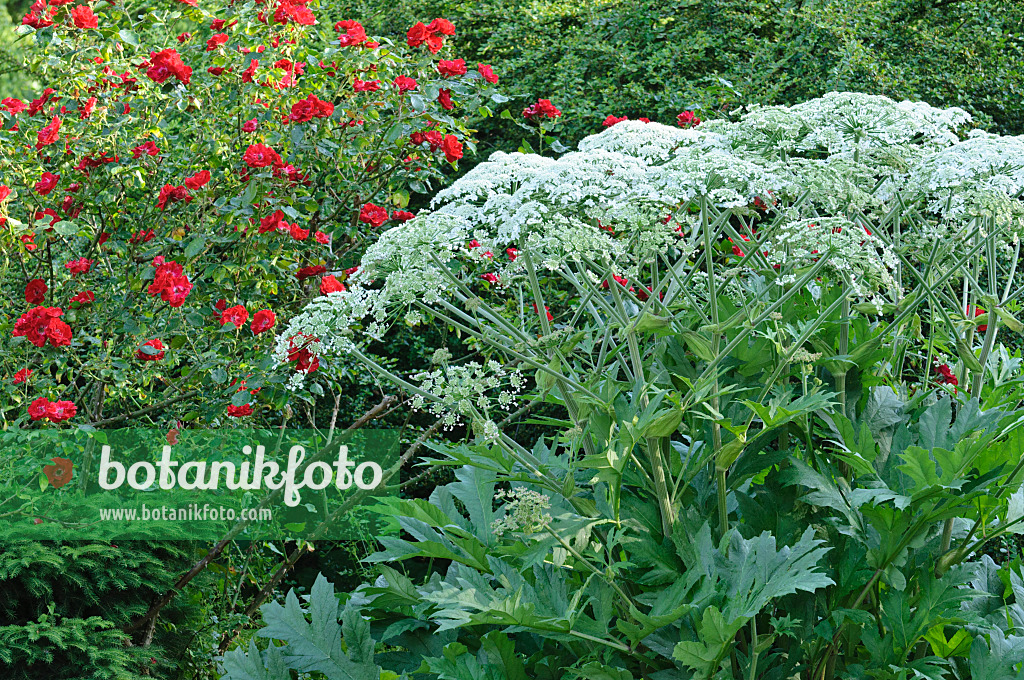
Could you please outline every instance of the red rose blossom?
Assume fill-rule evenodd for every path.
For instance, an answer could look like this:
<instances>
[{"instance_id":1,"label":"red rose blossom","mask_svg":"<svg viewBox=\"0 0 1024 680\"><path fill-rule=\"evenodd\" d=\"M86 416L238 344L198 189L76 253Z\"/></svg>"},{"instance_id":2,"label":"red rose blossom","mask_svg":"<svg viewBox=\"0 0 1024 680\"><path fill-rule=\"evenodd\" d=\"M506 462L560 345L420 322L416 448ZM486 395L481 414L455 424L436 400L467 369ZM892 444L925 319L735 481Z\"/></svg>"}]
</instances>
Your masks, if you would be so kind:
<instances>
[{"instance_id":1,"label":"red rose blossom","mask_svg":"<svg viewBox=\"0 0 1024 680\"><path fill-rule=\"evenodd\" d=\"M374 228L379 227L388 220L388 214L386 209L371 203L367 203L362 206L359 217L360 221L369 225Z\"/></svg>"},{"instance_id":2,"label":"red rose blossom","mask_svg":"<svg viewBox=\"0 0 1024 680\"><path fill-rule=\"evenodd\" d=\"M229 404L227 407L227 414L232 417L243 417L252 415L253 410L250 404L244 404L240 406Z\"/></svg>"},{"instance_id":3,"label":"red rose blossom","mask_svg":"<svg viewBox=\"0 0 1024 680\"><path fill-rule=\"evenodd\" d=\"M234 324L236 328L240 328L248 321L249 315L244 306L237 305L224 310L221 315L220 323L223 326L230 322Z\"/></svg>"},{"instance_id":4,"label":"red rose blossom","mask_svg":"<svg viewBox=\"0 0 1024 680\"><path fill-rule=\"evenodd\" d=\"M353 86L354 91L359 92L366 92L379 91L381 84L380 80L365 81L361 80L357 77L354 81Z\"/></svg>"},{"instance_id":5,"label":"red rose blossom","mask_svg":"<svg viewBox=\"0 0 1024 680\"><path fill-rule=\"evenodd\" d=\"M40 305L45 299L45 295L48 289L46 283L41 279L37 278L29 281L25 290L25 298L27 303L31 305Z\"/></svg>"},{"instance_id":6,"label":"red rose blossom","mask_svg":"<svg viewBox=\"0 0 1024 680\"><path fill-rule=\"evenodd\" d=\"M59 139L59 132L62 122L58 117L54 116L49 124L40 130L37 134L37 141L36 148L37 150L54 143Z\"/></svg>"},{"instance_id":7,"label":"red rose blossom","mask_svg":"<svg viewBox=\"0 0 1024 680\"><path fill-rule=\"evenodd\" d=\"M182 307L185 299L192 289L193 285L184 273L180 264L173 261L164 261L163 257L156 257L154 261L155 271L153 283L149 286L147 291L150 296L158 296L172 307Z\"/></svg>"},{"instance_id":8,"label":"red rose blossom","mask_svg":"<svg viewBox=\"0 0 1024 680\"><path fill-rule=\"evenodd\" d=\"M223 33L219 33L212 36L207 40L206 47L206 51L211 51L215 50L220 46L228 42L229 36Z\"/></svg>"},{"instance_id":9,"label":"red rose blossom","mask_svg":"<svg viewBox=\"0 0 1024 680\"><path fill-rule=\"evenodd\" d=\"M95 294L90 289L79 293L70 298L70 302L77 303L81 306L94 302L95 298Z\"/></svg>"},{"instance_id":10,"label":"red rose blossom","mask_svg":"<svg viewBox=\"0 0 1024 680\"><path fill-rule=\"evenodd\" d=\"M701 119L697 118L692 111L685 111L677 115L677 121L679 125L685 128L695 127L701 123Z\"/></svg>"},{"instance_id":11,"label":"red rose blossom","mask_svg":"<svg viewBox=\"0 0 1024 680\"><path fill-rule=\"evenodd\" d=\"M299 269L296 273L296 278L300 281L304 280L308 278L322 274L326 272L326 266L322 265L313 265L315 266L310 266Z\"/></svg>"},{"instance_id":12,"label":"red rose blossom","mask_svg":"<svg viewBox=\"0 0 1024 680\"><path fill-rule=\"evenodd\" d=\"M80 5L75 7L69 12L75 26L80 29L94 29L98 28L98 20L92 9L87 5Z\"/></svg>"},{"instance_id":13,"label":"red rose blossom","mask_svg":"<svg viewBox=\"0 0 1024 680\"><path fill-rule=\"evenodd\" d=\"M165 347L161 340L157 338L146 341L135 353L135 358L142 361L157 361L162 360L165 356Z\"/></svg>"},{"instance_id":14,"label":"red rose blossom","mask_svg":"<svg viewBox=\"0 0 1024 680\"><path fill-rule=\"evenodd\" d=\"M394 84L399 93L415 90L418 84L416 80L412 78L402 75L404 76L399 76L395 79Z\"/></svg>"},{"instance_id":15,"label":"red rose blossom","mask_svg":"<svg viewBox=\"0 0 1024 680\"><path fill-rule=\"evenodd\" d=\"M484 80L495 85L498 81L498 76L494 74L492 67L487 64L479 63L477 69Z\"/></svg>"},{"instance_id":16,"label":"red rose blossom","mask_svg":"<svg viewBox=\"0 0 1024 680\"><path fill-rule=\"evenodd\" d=\"M151 55L150 65L146 73L149 78L158 83L163 83L172 76L185 85L189 84L192 69L184 64L180 56L174 49L166 49Z\"/></svg>"},{"instance_id":17,"label":"red rose blossom","mask_svg":"<svg viewBox=\"0 0 1024 680\"><path fill-rule=\"evenodd\" d=\"M463 157L463 150L462 145L455 135L445 135L442 146L447 161L452 163Z\"/></svg>"},{"instance_id":18,"label":"red rose blossom","mask_svg":"<svg viewBox=\"0 0 1024 680\"><path fill-rule=\"evenodd\" d=\"M16 321L12 337L26 337L28 341L37 347L43 347L48 340L54 348L69 345L72 335L70 327L59 318L63 312L62 308L54 307L35 307L25 313Z\"/></svg>"},{"instance_id":19,"label":"red rose blossom","mask_svg":"<svg viewBox=\"0 0 1024 680\"><path fill-rule=\"evenodd\" d=\"M211 173L207 170L202 170L185 179L184 184L189 190L197 190L208 184L211 178Z\"/></svg>"},{"instance_id":20,"label":"red rose blossom","mask_svg":"<svg viewBox=\"0 0 1024 680\"><path fill-rule=\"evenodd\" d=\"M16 385L21 384L27 382L33 373L33 369L27 368L23 368L16 373L13 377L12 384Z\"/></svg>"},{"instance_id":21,"label":"red rose blossom","mask_svg":"<svg viewBox=\"0 0 1024 680\"><path fill-rule=\"evenodd\" d=\"M546 117L550 119L555 119L561 116L562 112L547 99L538 99L537 102L524 109L523 113L523 117L530 121L535 118Z\"/></svg>"},{"instance_id":22,"label":"red rose blossom","mask_svg":"<svg viewBox=\"0 0 1024 680\"><path fill-rule=\"evenodd\" d=\"M342 292L346 290L346 288L334 275L329 275L322 278L319 291L321 295L326 295L335 292Z\"/></svg>"},{"instance_id":23,"label":"red rose blossom","mask_svg":"<svg viewBox=\"0 0 1024 680\"><path fill-rule=\"evenodd\" d=\"M457 76L467 74L467 68L464 59L456 59L454 60L440 60L437 66L438 71L441 75L448 76Z\"/></svg>"},{"instance_id":24,"label":"red rose blossom","mask_svg":"<svg viewBox=\"0 0 1024 680\"><path fill-rule=\"evenodd\" d=\"M88 272L94 262L95 261L83 257L65 263L65 268L69 270L73 276Z\"/></svg>"},{"instance_id":25,"label":"red rose blossom","mask_svg":"<svg viewBox=\"0 0 1024 680\"><path fill-rule=\"evenodd\" d=\"M276 323L276 316L274 312L268 309L264 309L256 312L253 316L252 324L250 328L254 335L257 335L273 328Z\"/></svg>"},{"instance_id":26,"label":"red rose blossom","mask_svg":"<svg viewBox=\"0 0 1024 680\"><path fill-rule=\"evenodd\" d=\"M258 143L249 145L243 156L243 160L250 168L261 168L271 166L283 165L281 157L277 152L268 146Z\"/></svg>"}]
</instances>

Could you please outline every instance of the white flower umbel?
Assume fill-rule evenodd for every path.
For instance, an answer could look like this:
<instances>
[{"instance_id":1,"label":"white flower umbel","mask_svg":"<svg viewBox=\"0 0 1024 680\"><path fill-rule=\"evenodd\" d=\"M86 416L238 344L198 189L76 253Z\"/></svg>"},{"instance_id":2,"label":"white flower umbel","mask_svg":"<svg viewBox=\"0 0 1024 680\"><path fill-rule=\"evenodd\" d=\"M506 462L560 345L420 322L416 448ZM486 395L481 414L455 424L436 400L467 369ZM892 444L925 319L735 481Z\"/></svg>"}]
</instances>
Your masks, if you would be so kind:
<instances>
[{"instance_id":1,"label":"white flower umbel","mask_svg":"<svg viewBox=\"0 0 1024 680\"><path fill-rule=\"evenodd\" d=\"M508 410L514 407L516 396L522 389L525 383L523 376L518 370L507 370L494 360L482 364L473 361L460 365L450 365L446 363L437 369L412 376L412 380L419 382L419 388L425 393L436 396L434 400L429 400L418 394L412 397L412 408L426 410L439 417L448 429L456 425L464 415L473 415L477 421L485 424L492 421L489 415L497 409Z\"/></svg>"},{"instance_id":2,"label":"white flower umbel","mask_svg":"<svg viewBox=\"0 0 1024 680\"><path fill-rule=\"evenodd\" d=\"M893 275L897 265L897 258L885 244L864 228L844 218L827 217L790 222L782 225L773 232L770 241L766 244L769 262L783 267L796 261L809 267L826 253L831 253L825 268L831 271L849 286L853 294L862 297L872 296L877 291L897 291L898 287Z\"/></svg>"},{"instance_id":3,"label":"white flower umbel","mask_svg":"<svg viewBox=\"0 0 1024 680\"><path fill-rule=\"evenodd\" d=\"M993 217L999 226L1021 227L1024 207L1018 197L1024 189L1024 137L1002 137L984 134L976 135L960 143L929 155L911 170L908 185L909 189L919 191L927 196L929 209L947 218L959 219L979 217Z\"/></svg>"}]
</instances>

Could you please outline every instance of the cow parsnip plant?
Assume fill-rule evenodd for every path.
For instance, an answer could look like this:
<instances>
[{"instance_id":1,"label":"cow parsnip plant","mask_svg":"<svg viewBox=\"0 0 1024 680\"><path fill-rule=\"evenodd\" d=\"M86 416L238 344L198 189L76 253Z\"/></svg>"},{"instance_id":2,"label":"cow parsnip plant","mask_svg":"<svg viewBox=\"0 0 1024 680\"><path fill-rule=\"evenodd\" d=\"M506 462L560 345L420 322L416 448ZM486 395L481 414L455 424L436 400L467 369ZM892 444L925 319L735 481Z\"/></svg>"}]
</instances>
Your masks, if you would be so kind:
<instances>
[{"instance_id":1,"label":"cow parsnip plant","mask_svg":"<svg viewBox=\"0 0 1024 680\"><path fill-rule=\"evenodd\" d=\"M1019 140L969 134L964 111L836 92L795 107L754 108L737 119L682 130L627 120L581 142L579 150L557 159L497 154L435 197L433 210L385 233L368 249L348 289L315 300L277 339L283 361L298 338L312 354L341 356L373 370L452 423L464 419L473 434L471 444L439 447L457 478L425 500L395 500L384 505L405 534L381 540L381 577L345 598L346 629L327 624L314 595L312 629L303 633L298 601L285 608L292 627L271 624L262 634L287 644L230 656L228 678L283 677L285 667L332 677L377 677L380 669L439 678L911 678L1015 677L1024 658L1020 564L998 566L981 553L987 542L1022 526L1023 419L1020 362L997 344L999 331L1018 332L1020 196L1024 163ZM456 330L478 356L455 358L449 347L437 347L432 365L397 374L370 350L401 324L436 324ZM555 405L564 417L542 419L558 435L525 442L502 419L525 401ZM408 575L421 559L432 566L425 579ZM348 676L334 672L332 664L361 664ZM367 654L370 633L388 652Z\"/></svg>"}]
</instances>

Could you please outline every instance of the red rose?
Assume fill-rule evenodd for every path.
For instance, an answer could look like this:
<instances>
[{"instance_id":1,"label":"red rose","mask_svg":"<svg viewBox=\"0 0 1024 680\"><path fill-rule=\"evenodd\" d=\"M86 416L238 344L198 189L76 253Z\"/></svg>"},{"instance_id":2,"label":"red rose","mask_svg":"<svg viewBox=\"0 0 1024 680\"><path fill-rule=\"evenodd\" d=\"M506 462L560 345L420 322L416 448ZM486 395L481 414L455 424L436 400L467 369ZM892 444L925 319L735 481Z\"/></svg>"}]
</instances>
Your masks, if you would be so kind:
<instances>
[{"instance_id":1,"label":"red rose","mask_svg":"<svg viewBox=\"0 0 1024 680\"><path fill-rule=\"evenodd\" d=\"M155 237L155 232L151 229L147 230L140 230L131 236L128 241L130 244L143 243L149 242L151 240Z\"/></svg>"},{"instance_id":2,"label":"red rose","mask_svg":"<svg viewBox=\"0 0 1024 680\"><path fill-rule=\"evenodd\" d=\"M378 91L381 85L380 80L366 81L361 81L358 77L354 79L353 89L357 92L365 92Z\"/></svg>"},{"instance_id":3,"label":"red rose","mask_svg":"<svg viewBox=\"0 0 1024 680\"><path fill-rule=\"evenodd\" d=\"M451 93L449 89L440 88L439 90L438 101L445 110L452 110L454 106L451 99Z\"/></svg>"},{"instance_id":4,"label":"red rose","mask_svg":"<svg viewBox=\"0 0 1024 680\"><path fill-rule=\"evenodd\" d=\"M506 253L508 257L510 262L516 260L518 256L518 249L510 247L506 249Z\"/></svg>"},{"instance_id":5,"label":"red rose","mask_svg":"<svg viewBox=\"0 0 1024 680\"><path fill-rule=\"evenodd\" d=\"M265 233L269 231L275 231L279 229L283 223L284 213L280 210L278 210L273 213L262 218L260 222L259 233Z\"/></svg>"},{"instance_id":6,"label":"red rose","mask_svg":"<svg viewBox=\"0 0 1024 680\"><path fill-rule=\"evenodd\" d=\"M32 376L33 370L28 368L23 368L14 375L12 382L12 384L16 385L24 383Z\"/></svg>"},{"instance_id":7,"label":"red rose","mask_svg":"<svg viewBox=\"0 0 1024 680\"><path fill-rule=\"evenodd\" d=\"M55 143L59 137L59 132L62 122L58 117L54 116L50 124L41 129L37 134L37 140L36 149L40 149L45 146Z\"/></svg>"},{"instance_id":8,"label":"red rose","mask_svg":"<svg viewBox=\"0 0 1024 680\"><path fill-rule=\"evenodd\" d=\"M236 406L230 403L227 407L227 414L232 417L243 417L252 415L253 411L251 405L247 404Z\"/></svg>"},{"instance_id":9,"label":"red rose","mask_svg":"<svg viewBox=\"0 0 1024 680\"><path fill-rule=\"evenodd\" d=\"M440 60L437 66L439 74L446 76L457 76L467 74L467 68L464 59L456 59L454 60Z\"/></svg>"},{"instance_id":10,"label":"red rose","mask_svg":"<svg viewBox=\"0 0 1024 680\"><path fill-rule=\"evenodd\" d=\"M431 151L435 151L441 147L443 143L443 136L439 131L431 130L424 134L425 139L430 146Z\"/></svg>"},{"instance_id":11,"label":"red rose","mask_svg":"<svg viewBox=\"0 0 1024 680\"><path fill-rule=\"evenodd\" d=\"M188 192L188 188L182 185L176 186L169 184L165 184L161 189L158 197L157 206L161 211L165 210L168 203L171 203L183 201L187 203L192 201L192 197Z\"/></svg>"},{"instance_id":12,"label":"red rose","mask_svg":"<svg viewBox=\"0 0 1024 680\"><path fill-rule=\"evenodd\" d=\"M309 0L281 0L274 14L275 23L284 24L291 22L301 25L315 25L315 15L302 3Z\"/></svg>"},{"instance_id":13,"label":"red rose","mask_svg":"<svg viewBox=\"0 0 1024 680\"><path fill-rule=\"evenodd\" d=\"M366 42L367 38L364 27L360 23L353 20L343 20L336 23L334 27L337 32L342 33L339 37L339 43L342 47L359 45Z\"/></svg>"},{"instance_id":14,"label":"red rose","mask_svg":"<svg viewBox=\"0 0 1024 680\"><path fill-rule=\"evenodd\" d=\"M536 118L543 117L554 119L561 116L562 112L553 105L549 99L538 99L538 101L525 109L522 116L528 120Z\"/></svg>"},{"instance_id":15,"label":"red rose","mask_svg":"<svg viewBox=\"0 0 1024 680\"><path fill-rule=\"evenodd\" d=\"M166 356L165 347L161 340L157 338L145 342L135 353L135 358L142 361L157 361L161 360Z\"/></svg>"},{"instance_id":16,"label":"red rose","mask_svg":"<svg viewBox=\"0 0 1024 680\"><path fill-rule=\"evenodd\" d=\"M48 289L45 283L42 279L37 278L29 281L25 290L25 298L27 303L31 305L39 305L44 301L46 293Z\"/></svg>"},{"instance_id":17,"label":"red rose","mask_svg":"<svg viewBox=\"0 0 1024 680\"><path fill-rule=\"evenodd\" d=\"M254 314L251 326L251 331L256 335L271 329L276 325L276 316L274 312L268 309L263 309Z\"/></svg>"},{"instance_id":18,"label":"red rose","mask_svg":"<svg viewBox=\"0 0 1024 680\"><path fill-rule=\"evenodd\" d=\"M50 465L44 466L43 471L50 485L56 488L60 488L69 482L73 476L73 465L72 460L58 457L51 458L54 464ZM74 404L62 401L53 405L55 414L59 407L62 411L67 409L69 404L73 417L75 409ZM67 418L59 418L56 420L62 420Z\"/></svg>"},{"instance_id":19,"label":"red rose","mask_svg":"<svg viewBox=\"0 0 1024 680\"><path fill-rule=\"evenodd\" d=\"M292 238L299 241L305 240L309 236L310 232L308 229L301 229L297 223L290 225L289 229L289 233Z\"/></svg>"},{"instance_id":20,"label":"red rose","mask_svg":"<svg viewBox=\"0 0 1024 680\"><path fill-rule=\"evenodd\" d=\"M63 313L61 308L35 307L25 313L16 321L12 337L25 337L36 347L43 347L48 340L54 348L70 344L71 336L71 328L59 318Z\"/></svg>"},{"instance_id":21,"label":"red rose","mask_svg":"<svg viewBox=\"0 0 1024 680\"><path fill-rule=\"evenodd\" d=\"M253 78L260 61L256 59L251 59L249 66L242 72L241 77L241 82L253 82Z\"/></svg>"},{"instance_id":22,"label":"red rose","mask_svg":"<svg viewBox=\"0 0 1024 680\"><path fill-rule=\"evenodd\" d=\"M342 292L346 290L346 288L334 275L329 275L324 277L321 281L320 289L319 290L321 295L326 295L335 292Z\"/></svg>"},{"instance_id":23,"label":"red rose","mask_svg":"<svg viewBox=\"0 0 1024 680\"><path fill-rule=\"evenodd\" d=\"M613 115L609 115L602 124L605 127L611 127L620 122L628 120L628 117L617 117Z\"/></svg>"},{"instance_id":24,"label":"red rose","mask_svg":"<svg viewBox=\"0 0 1024 680\"><path fill-rule=\"evenodd\" d=\"M308 278L322 274L326 272L326 267L323 265L316 265L299 269L296 273L296 278L300 281L304 280Z\"/></svg>"},{"instance_id":25,"label":"red rose","mask_svg":"<svg viewBox=\"0 0 1024 680\"><path fill-rule=\"evenodd\" d=\"M173 261L165 262L161 256L153 260L156 268L153 283L149 286L147 291L150 296L158 296L172 307L176 308L182 306L193 285L184 273L180 264Z\"/></svg>"},{"instance_id":26,"label":"red rose","mask_svg":"<svg viewBox=\"0 0 1024 680\"><path fill-rule=\"evenodd\" d=\"M243 156L243 160L249 167L258 168L281 165L283 164L282 160L278 153L271 148L265 145L257 143L249 146Z\"/></svg>"},{"instance_id":27,"label":"red rose","mask_svg":"<svg viewBox=\"0 0 1024 680\"><path fill-rule=\"evenodd\" d=\"M414 79L403 75L396 78L393 85L398 89L399 93L402 93L416 89L417 85L417 81Z\"/></svg>"},{"instance_id":28,"label":"red rose","mask_svg":"<svg viewBox=\"0 0 1024 680\"><path fill-rule=\"evenodd\" d=\"M97 101L97 97L90 97L79 109L79 115L80 119L88 119L92 114L95 108Z\"/></svg>"},{"instance_id":29,"label":"red rose","mask_svg":"<svg viewBox=\"0 0 1024 680\"><path fill-rule=\"evenodd\" d=\"M362 206L359 217L360 221L370 225L374 228L380 227L388 218L388 214L385 208L376 205L371 203L367 203Z\"/></svg>"},{"instance_id":30,"label":"red rose","mask_svg":"<svg viewBox=\"0 0 1024 680\"><path fill-rule=\"evenodd\" d=\"M425 42L430 35L425 25L422 22L418 22L410 28L407 33L407 44L411 47L417 47Z\"/></svg>"},{"instance_id":31,"label":"red rose","mask_svg":"<svg viewBox=\"0 0 1024 680\"><path fill-rule=\"evenodd\" d=\"M330 243L331 239L330 236L321 231L316 231L314 237L317 243L325 245Z\"/></svg>"},{"instance_id":32,"label":"red rose","mask_svg":"<svg viewBox=\"0 0 1024 680\"><path fill-rule=\"evenodd\" d=\"M455 135L448 135L444 137L443 144L443 150L447 161L451 163L463 157L463 152L462 145Z\"/></svg>"},{"instance_id":33,"label":"red rose","mask_svg":"<svg viewBox=\"0 0 1024 680\"><path fill-rule=\"evenodd\" d=\"M73 402L65 400L61 400L49 404L47 408L47 417L53 422L60 422L72 418L77 412L77 408ZM70 476L59 484L62 485L69 480ZM63 459L55 458L54 461L67 460ZM67 461L67 467L70 468L70 461ZM67 473L70 474L70 469Z\"/></svg>"},{"instance_id":34,"label":"red rose","mask_svg":"<svg viewBox=\"0 0 1024 680\"><path fill-rule=\"evenodd\" d=\"M230 322L233 323L236 329L242 327L248 321L249 315L244 306L240 305L236 305L223 311L221 317L221 325L223 326Z\"/></svg>"},{"instance_id":35,"label":"red rose","mask_svg":"<svg viewBox=\"0 0 1024 680\"><path fill-rule=\"evenodd\" d=\"M38 211L34 213L34 220L38 222L45 219L45 218L50 216L49 227L53 227L59 220L57 213L51 208L48 208L42 211Z\"/></svg>"},{"instance_id":36,"label":"red rose","mask_svg":"<svg viewBox=\"0 0 1024 680\"><path fill-rule=\"evenodd\" d=\"M243 131L248 133L255 132L258 128L258 123L257 119L253 118L245 122L242 127Z\"/></svg>"},{"instance_id":37,"label":"red rose","mask_svg":"<svg viewBox=\"0 0 1024 680\"><path fill-rule=\"evenodd\" d=\"M219 33L212 36L207 40L206 47L206 51L212 51L216 49L220 46L228 42L229 36L223 33Z\"/></svg>"},{"instance_id":38,"label":"red rose","mask_svg":"<svg viewBox=\"0 0 1024 680\"><path fill-rule=\"evenodd\" d=\"M87 290L77 294L70 299L70 302L77 303L81 306L94 302L95 296L91 290Z\"/></svg>"},{"instance_id":39,"label":"red rose","mask_svg":"<svg viewBox=\"0 0 1024 680\"><path fill-rule=\"evenodd\" d=\"M958 379L953 373L948 364L942 364L935 367L936 372L940 375L938 380L939 384L944 384L956 386L958 385Z\"/></svg>"},{"instance_id":40,"label":"red rose","mask_svg":"<svg viewBox=\"0 0 1024 680\"><path fill-rule=\"evenodd\" d=\"M0 101L0 107L13 115L17 115L26 109L27 105L19 99L8 97Z\"/></svg>"},{"instance_id":41,"label":"red rose","mask_svg":"<svg viewBox=\"0 0 1024 680\"><path fill-rule=\"evenodd\" d=\"M52 88L47 87L39 98L31 101L28 107L29 116L34 116L42 111L44 107L55 92L56 91Z\"/></svg>"},{"instance_id":42,"label":"red rose","mask_svg":"<svg viewBox=\"0 0 1024 680\"><path fill-rule=\"evenodd\" d=\"M415 216L413 213L405 211L397 210L392 213L391 218L398 222L403 223L414 218Z\"/></svg>"},{"instance_id":43,"label":"red rose","mask_svg":"<svg viewBox=\"0 0 1024 680\"><path fill-rule=\"evenodd\" d=\"M88 272L94 262L84 257L65 263L64 267L71 272L72 276L76 276L79 274Z\"/></svg>"},{"instance_id":44,"label":"red rose","mask_svg":"<svg viewBox=\"0 0 1024 680\"><path fill-rule=\"evenodd\" d=\"M172 49L166 49L151 55L151 63L146 73L149 78L158 83L163 83L172 76L184 84L189 84L192 68L185 65L176 51Z\"/></svg>"},{"instance_id":45,"label":"red rose","mask_svg":"<svg viewBox=\"0 0 1024 680\"><path fill-rule=\"evenodd\" d=\"M98 26L98 20L92 9L87 5L78 5L69 12L75 26L80 29L96 29Z\"/></svg>"},{"instance_id":46,"label":"red rose","mask_svg":"<svg viewBox=\"0 0 1024 680\"><path fill-rule=\"evenodd\" d=\"M498 283L499 279L498 275L494 273L484 273L480 278L491 283Z\"/></svg>"},{"instance_id":47,"label":"red rose","mask_svg":"<svg viewBox=\"0 0 1024 680\"><path fill-rule=\"evenodd\" d=\"M426 28L429 33L438 33L447 36L453 36L455 33L455 26L449 21L442 18L435 18Z\"/></svg>"},{"instance_id":48,"label":"red rose","mask_svg":"<svg viewBox=\"0 0 1024 680\"><path fill-rule=\"evenodd\" d=\"M679 125L685 128L694 127L700 124L701 119L697 118L692 111L685 111L677 115L677 121Z\"/></svg>"},{"instance_id":49,"label":"red rose","mask_svg":"<svg viewBox=\"0 0 1024 680\"><path fill-rule=\"evenodd\" d=\"M211 178L211 174L208 170L204 170L198 172L191 176L185 179L184 183L187 188L193 190L197 190L208 184Z\"/></svg>"},{"instance_id":50,"label":"red rose","mask_svg":"<svg viewBox=\"0 0 1024 680\"><path fill-rule=\"evenodd\" d=\"M160 150L153 141L149 141L132 149L133 157L138 160L143 155L154 156L159 154Z\"/></svg>"},{"instance_id":51,"label":"red rose","mask_svg":"<svg viewBox=\"0 0 1024 680\"><path fill-rule=\"evenodd\" d=\"M498 76L494 74L492 67L487 64L479 63L477 69L478 71L485 81L493 84L498 82Z\"/></svg>"},{"instance_id":52,"label":"red rose","mask_svg":"<svg viewBox=\"0 0 1024 680\"><path fill-rule=\"evenodd\" d=\"M289 339L288 362L296 362L296 372L311 373L317 370L319 366L319 358L308 349L308 345L312 342L316 342L317 339L301 333ZM301 344L296 345L296 339L300 339Z\"/></svg>"},{"instance_id":53,"label":"red rose","mask_svg":"<svg viewBox=\"0 0 1024 680\"><path fill-rule=\"evenodd\" d=\"M49 400L44 397L39 397L31 402L28 407L28 414L33 421L37 421L47 417L47 411L50 404Z\"/></svg>"}]
</instances>

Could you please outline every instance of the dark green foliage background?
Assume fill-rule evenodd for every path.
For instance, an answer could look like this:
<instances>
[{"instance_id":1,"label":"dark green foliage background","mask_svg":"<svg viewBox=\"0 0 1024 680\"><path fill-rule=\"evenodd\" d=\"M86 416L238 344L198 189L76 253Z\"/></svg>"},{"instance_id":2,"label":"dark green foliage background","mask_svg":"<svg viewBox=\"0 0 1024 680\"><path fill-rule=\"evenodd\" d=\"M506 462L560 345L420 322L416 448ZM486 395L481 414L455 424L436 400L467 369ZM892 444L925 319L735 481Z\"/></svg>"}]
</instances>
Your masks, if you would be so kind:
<instances>
[{"instance_id":1,"label":"dark green foliage background","mask_svg":"<svg viewBox=\"0 0 1024 680\"><path fill-rule=\"evenodd\" d=\"M851 90L964 108L995 132L1014 135L1024 131L1024 4L1013 0L411 0L381 3L374 0L347 0L350 16L366 24L368 33L401 36L413 22L443 16L455 22L460 53L472 67L479 61L494 64L507 93L525 95L522 106L509 104L518 117L526 101L549 97L565 114L560 132L564 142L574 142L598 129L607 115L643 116L669 123L683 109L717 110L747 103L792 104L835 90ZM521 130L500 121L487 121L483 140L498 148L516 148Z\"/></svg>"}]
</instances>

